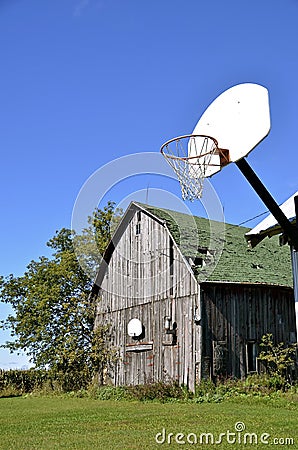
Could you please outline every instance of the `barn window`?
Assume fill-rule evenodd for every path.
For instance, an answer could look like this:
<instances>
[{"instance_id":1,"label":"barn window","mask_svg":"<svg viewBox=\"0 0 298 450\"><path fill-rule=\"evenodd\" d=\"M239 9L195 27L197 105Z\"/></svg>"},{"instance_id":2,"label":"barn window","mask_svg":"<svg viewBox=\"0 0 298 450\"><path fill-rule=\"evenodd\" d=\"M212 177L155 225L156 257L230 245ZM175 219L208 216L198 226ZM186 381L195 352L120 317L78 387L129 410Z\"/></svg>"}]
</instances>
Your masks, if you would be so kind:
<instances>
[{"instance_id":1,"label":"barn window","mask_svg":"<svg viewBox=\"0 0 298 450\"><path fill-rule=\"evenodd\" d=\"M169 255L170 273L170 295L173 295L173 290L174 272L174 250L173 241L174 240L170 239L169 246Z\"/></svg>"},{"instance_id":2,"label":"barn window","mask_svg":"<svg viewBox=\"0 0 298 450\"><path fill-rule=\"evenodd\" d=\"M172 239L170 239L169 252L169 257L170 271L170 275L172 276L174 272L173 263L174 265L174 252L173 243Z\"/></svg>"},{"instance_id":3,"label":"barn window","mask_svg":"<svg viewBox=\"0 0 298 450\"><path fill-rule=\"evenodd\" d=\"M247 371L248 373L253 372L257 372L257 349L256 342L254 341L248 341L246 345L246 355Z\"/></svg>"},{"instance_id":4,"label":"barn window","mask_svg":"<svg viewBox=\"0 0 298 450\"><path fill-rule=\"evenodd\" d=\"M137 211L137 223L135 229L136 236L137 234L138 236L141 232L141 211Z\"/></svg>"},{"instance_id":5,"label":"barn window","mask_svg":"<svg viewBox=\"0 0 298 450\"><path fill-rule=\"evenodd\" d=\"M141 225L142 224L138 223L137 222L135 230L137 236L138 235L141 233Z\"/></svg>"}]
</instances>

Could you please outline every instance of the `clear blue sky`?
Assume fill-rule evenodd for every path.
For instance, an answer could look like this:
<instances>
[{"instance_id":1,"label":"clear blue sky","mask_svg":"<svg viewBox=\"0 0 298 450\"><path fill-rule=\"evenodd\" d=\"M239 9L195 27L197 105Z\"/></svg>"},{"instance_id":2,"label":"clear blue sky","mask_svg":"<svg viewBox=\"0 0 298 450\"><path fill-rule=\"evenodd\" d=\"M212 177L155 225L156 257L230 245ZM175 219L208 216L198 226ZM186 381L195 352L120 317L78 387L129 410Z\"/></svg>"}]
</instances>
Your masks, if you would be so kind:
<instances>
[{"instance_id":1,"label":"clear blue sky","mask_svg":"<svg viewBox=\"0 0 298 450\"><path fill-rule=\"evenodd\" d=\"M0 5L0 45L1 51L0 118L1 186L0 275L22 275L29 261L49 252L44 244L62 227L70 227L72 209L81 186L95 170L118 157L138 152L157 152L164 141L178 135L190 133L201 114L213 99L232 85L244 82L254 82L266 86L270 93L272 129L270 134L249 157L249 162L279 203L287 199L297 188L297 146L298 90L297 85L298 63L298 0L225 0L152 0L147 2L138 0L1 0ZM229 166L211 180L224 207L226 221L237 224L265 210L264 206L235 166ZM110 199L119 202L136 189L158 186L158 182L145 175L115 191ZM20 367L26 360L0 351L0 367ZM1 320L7 315L8 309L2 306L0 310ZM7 338L7 334L1 333L0 343Z\"/></svg>"}]
</instances>

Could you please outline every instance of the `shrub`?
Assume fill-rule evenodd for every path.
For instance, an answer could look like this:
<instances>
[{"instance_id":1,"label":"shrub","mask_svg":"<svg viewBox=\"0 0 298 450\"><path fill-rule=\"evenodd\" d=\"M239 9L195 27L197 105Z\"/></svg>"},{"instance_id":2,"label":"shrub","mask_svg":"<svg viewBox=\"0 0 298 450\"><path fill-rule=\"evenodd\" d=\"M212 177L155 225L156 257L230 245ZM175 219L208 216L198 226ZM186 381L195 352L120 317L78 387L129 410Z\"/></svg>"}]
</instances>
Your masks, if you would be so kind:
<instances>
[{"instance_id":1,"label":"shrub","mask_svg":"<svg viewBox=\"0 0 298 450\"><path fill-rule=\"evenodd\" d=\"M192 395L186 387L181 386L176 382L165 383L163 382L156 382L152 383L148 383L140 385L133 386L129 386L128 389L131 396L136 399L141 401L154 400L158 400L164 402L172 399L181 400L186 399L191 397Z\"/></svg>"},{"instance_id":2,"label":"shrub","mask_svg":"<svg viewBox=\"0 0 298 450\"><path fill-rule=\"evenodd\" d=\"M101 400L114 400L118 401L119 400L130 399L131 397L127 387L121 386L101 386L99 387L91 386L88 391L88 394L93 398L95 398Z\"/></svg>"},{"instance_id":3,"label":"shrub","mask_svg":"<svg viewBox=\"0 0 298 450\"><path fill-rule=\"evenodd\" d=\"M297 345L298 344L286 345L282 342L274 345L273 339L273 335L269 333L262 337L262 340L260 346L262 350L258 357L259 360L265 363L267 372L272 376L279 378L279 383L284 383L284 378L287 374L288 369L295 364Z\"/></svg>"}]
</instances>

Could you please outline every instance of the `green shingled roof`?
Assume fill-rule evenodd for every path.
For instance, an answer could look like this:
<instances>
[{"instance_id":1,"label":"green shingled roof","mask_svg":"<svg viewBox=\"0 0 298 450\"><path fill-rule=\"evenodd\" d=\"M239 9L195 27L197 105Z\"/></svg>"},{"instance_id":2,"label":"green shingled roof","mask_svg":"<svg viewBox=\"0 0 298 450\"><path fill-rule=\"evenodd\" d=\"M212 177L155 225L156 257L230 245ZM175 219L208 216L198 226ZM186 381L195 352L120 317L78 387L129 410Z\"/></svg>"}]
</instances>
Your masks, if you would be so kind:
<instances>
[{"instance_id":1,"label":"green shingled roof","mask_svg":"<svg viewBox=\"0 0 298 450\"><path fill-rule=\"evenodd\" d=\"M206 270L212 262L210 262L218 249L223 247L218 263L212 273L207 276L207 281L217 281L251 283L262 283L289 286L293 285L292 277L291 258L289 246L279 247L278 236L266 239L253 249L248 248L244 235L250 228L216 222L212 222L213 229L224 231L216 234L214 239L210 242L210 224L208 219L192 216L178 212L141 204L139 204L149 212L160 219L164 220L171 234L185 256L190 257L199 256L206 260L206 265L202 267L194 267L193 270L199 281L206 280ZM211 257L198 252L198 246L201 250L205 247L211 251Z\"/></svg>"}]
</instances>

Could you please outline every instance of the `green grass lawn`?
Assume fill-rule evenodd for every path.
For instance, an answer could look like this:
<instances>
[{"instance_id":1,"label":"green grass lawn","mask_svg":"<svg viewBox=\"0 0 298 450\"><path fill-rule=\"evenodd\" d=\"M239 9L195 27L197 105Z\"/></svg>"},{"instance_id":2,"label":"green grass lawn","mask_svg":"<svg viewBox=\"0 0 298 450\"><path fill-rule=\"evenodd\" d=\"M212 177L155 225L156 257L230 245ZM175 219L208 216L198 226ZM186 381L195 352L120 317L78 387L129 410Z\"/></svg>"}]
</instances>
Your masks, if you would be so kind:
<instances>
[{"instance_id":1,"label":"green grass lawn","mask_svg":"<svg viewBox=\"0 0 298 450\"><path fill-rule=\"evenodd\" d=\"M43 450L50 449L140 449L169 448L217 448L222 449L275 448L280 449L285 448L298 449L298 404L287 400L275 400L249 397L224 401L220 403L148 403L125 401L103 401L87 398L47 397L28 397L0 398L0 448L16 450L35 449ZM220 433L227 433L228 430L236 435L229 434L229 444L226 435L222 437L222 444L199 443L200 435L208 432L213 435L215 441L219 439ZM258 444L243 444L244 432L257 434ZM285 445L273 445L273 438L292 438L296 443ZM156 434L162 432L163 427L166 431L166 441L162 444L155 443ZM238 421L245 424L245 431L235 432L235 425ZM263 433L271 434L266 439L270 446L261 443L260 438ZM186 443L180 444L173 442L177 433L183 433L177 439ZM193 445L186 441L195 442L195 434L199 442ZM163 441L163 435L159 435L159 440ZM238 443L232 443L235 438ZM171 443L166 443L169 438Z\"/></svg>"}]
</instances>

